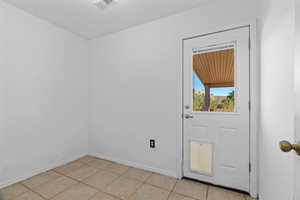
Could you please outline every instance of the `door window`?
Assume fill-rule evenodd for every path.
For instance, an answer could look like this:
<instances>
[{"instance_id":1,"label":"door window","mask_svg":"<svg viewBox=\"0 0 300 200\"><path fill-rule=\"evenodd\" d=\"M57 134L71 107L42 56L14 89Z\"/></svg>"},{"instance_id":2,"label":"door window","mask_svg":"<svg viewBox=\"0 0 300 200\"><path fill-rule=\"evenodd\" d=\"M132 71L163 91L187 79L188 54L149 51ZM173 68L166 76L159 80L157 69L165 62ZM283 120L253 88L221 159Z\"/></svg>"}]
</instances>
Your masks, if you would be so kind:
<instances>
[{"instance_id":1,"label":"door window","mask_svg":"<svg viewBox=\"0 0 300 200\"><path fill-rule=\"evenodd\" d=\"M193 112L235 112L235 100L236 96L235 91L235 49L233 44L228 46L219 48L200 50L194 50L192 59L193 65L193 73L192 71L193 83L192 91L193 99Z\"/></svg>"}]
</instances>

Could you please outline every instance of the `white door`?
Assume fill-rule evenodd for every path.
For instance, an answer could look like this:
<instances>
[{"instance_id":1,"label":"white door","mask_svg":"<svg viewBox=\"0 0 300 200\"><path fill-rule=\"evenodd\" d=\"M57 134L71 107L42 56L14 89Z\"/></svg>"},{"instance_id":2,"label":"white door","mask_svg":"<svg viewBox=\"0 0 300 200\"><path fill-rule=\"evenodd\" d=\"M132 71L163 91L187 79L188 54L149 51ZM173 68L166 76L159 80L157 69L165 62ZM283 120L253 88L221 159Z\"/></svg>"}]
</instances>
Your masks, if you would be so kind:
<instances>
[{"instance_id":1,"label":"white door","mask_svg":"<svg viewBox=\"0 0 300 200\"><path fill-rule=\"evenodd\" d=\"M244 191L249 191L249 90L249 27L242 28L196 37L184 40L184 59L183 63L184 73L184 110L183 114L184 118L184 176L190 178Z\"/></svg>"}]
</instances>

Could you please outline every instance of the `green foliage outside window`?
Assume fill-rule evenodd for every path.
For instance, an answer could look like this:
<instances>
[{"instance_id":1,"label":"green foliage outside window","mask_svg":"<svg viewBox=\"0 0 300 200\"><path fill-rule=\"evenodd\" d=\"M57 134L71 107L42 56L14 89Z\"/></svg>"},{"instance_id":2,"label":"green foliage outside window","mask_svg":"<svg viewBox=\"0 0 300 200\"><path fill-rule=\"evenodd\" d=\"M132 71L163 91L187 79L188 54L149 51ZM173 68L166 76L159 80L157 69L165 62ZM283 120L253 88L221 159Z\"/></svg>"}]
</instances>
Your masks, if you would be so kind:
<instances>
[{"instance_id":1,"label":"green foliage outside window","mask_svg":"<svg viewBox=\"0 0 300 200\"><path fill-rule=\"evenodd\" d=\"M219 102L217 101L217 97L216 97L212 95L210 99L210 111L213 112L234 112L234 104L235 98L234 91L233 91L229 93L229 95ZM193 110L196 111L203 111L204 107L204 103L205 95L203 94L194 94L193 101Z\"/></svg>"}]
</instances>

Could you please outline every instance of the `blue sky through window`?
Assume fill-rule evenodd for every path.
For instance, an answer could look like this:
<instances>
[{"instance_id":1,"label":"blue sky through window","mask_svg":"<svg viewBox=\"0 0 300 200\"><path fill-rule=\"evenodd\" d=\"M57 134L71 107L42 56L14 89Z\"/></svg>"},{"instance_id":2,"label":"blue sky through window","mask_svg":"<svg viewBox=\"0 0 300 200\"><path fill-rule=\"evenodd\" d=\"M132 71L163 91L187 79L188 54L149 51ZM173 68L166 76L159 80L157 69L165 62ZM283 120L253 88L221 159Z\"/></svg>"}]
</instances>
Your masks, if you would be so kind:
<instances>
[{"instance_id":1,"label":"blue sky through window","mask_svg":"<svg viewBox=\"0 0 300 200\"><path fill-rule=\"evenodd\" d=\"M233 91L234 91L234 87L226 87L224 88L211 88L211 93L215 96L228 96L229 93ZM203 84L202 84L200 80L194 72L193 73L193 85L194 89L199 90L203 90L205 89Z\"/></svg>"}]
</instances>

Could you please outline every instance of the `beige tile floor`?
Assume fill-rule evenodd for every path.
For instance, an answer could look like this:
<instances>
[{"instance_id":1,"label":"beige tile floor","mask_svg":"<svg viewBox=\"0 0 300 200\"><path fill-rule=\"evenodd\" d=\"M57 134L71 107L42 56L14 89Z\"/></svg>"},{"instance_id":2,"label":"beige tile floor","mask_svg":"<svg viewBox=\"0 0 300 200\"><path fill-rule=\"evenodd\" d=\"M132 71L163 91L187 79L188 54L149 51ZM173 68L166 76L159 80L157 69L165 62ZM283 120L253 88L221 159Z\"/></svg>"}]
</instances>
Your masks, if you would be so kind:
<instances>
[{"instance_id":1,"label":"beige tile floor","mask_svg":"<svg viewBox=\"0 0 300 200\"><path fill-rule=\"evenodd\" d=\"M19 183L0 189L0 200L46 200L50 199L57 200L251 200L250 197L244 194L185 179L180 180L170 177L164 176L143 170L129 167L101 159L89 156L86 156L80 159L28 179Z\"/></svg>"}]
</instances>

